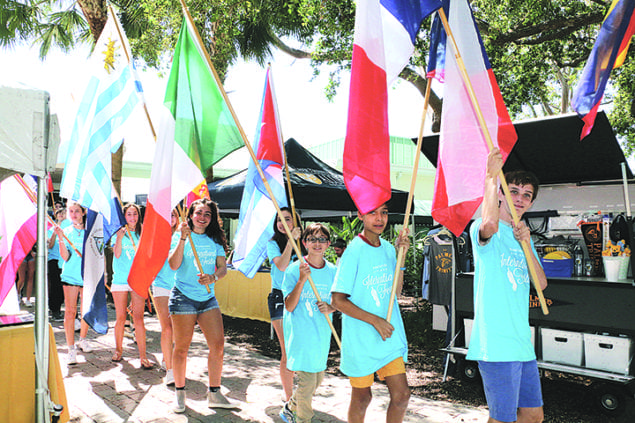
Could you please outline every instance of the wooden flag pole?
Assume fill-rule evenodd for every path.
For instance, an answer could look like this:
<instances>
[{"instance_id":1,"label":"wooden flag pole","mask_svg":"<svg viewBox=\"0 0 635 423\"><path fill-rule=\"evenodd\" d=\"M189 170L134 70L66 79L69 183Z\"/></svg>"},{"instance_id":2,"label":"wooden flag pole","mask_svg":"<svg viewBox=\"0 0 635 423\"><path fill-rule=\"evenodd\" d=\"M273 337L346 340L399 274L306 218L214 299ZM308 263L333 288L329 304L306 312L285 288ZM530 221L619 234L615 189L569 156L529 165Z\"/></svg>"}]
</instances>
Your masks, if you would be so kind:
<instances>
[{"instance_id":1,"label":"wooden flag pole","mask_svg":"<svg viewBox=\"0 0 635 423\"><path fill-rule=\"evenodd\" d=\"M411 181L404 219L403 228L407 228L412 206L417 175L423 135L430 95L431 89L431 78L427 78L427 84L425 93L423 110L415 155ZM396 295L398 275L404 261L406 252L405 247L399 246L396 265L391 292L386 320L390 323ZM403 275L402 277L402 285L403 283Z\"/></svg>"},{"instance_id":2,"label":"wooden flag pole","mask_svg":"<svg viewBox=\"0 0 635 423\"><path fill-rule=\"evenodd\" d=\"M282 215L282 213L263 171L258 162L252 147L248 140L246 135L242 127L238 121L236 114L229 100L218 75L213 65L206 49L203 49L205 57L219 88L219 89L236 123L244 142L255 165L259 175L274 205L283 225L286 234L293 247L295 252L301 263L305 263L300 249L293 239L291 232ZM184 14L189 23L193 28L199 42L203 46L202 41L190 14L185 4L184 0L180 0L183 8ZM336 331L329 317L324 315L327 320L337 344L341 349L341 343ZM318 291L310 275L308 278L312 289L316 297L317 301L321 301Z\"/></svg>"},{"instance_id":3,"label":"wooden flag pole","mask_svg":"<svg viewBox=\"0 0 635 423\"><path fill-rule=\"evenodd\" d=\"M466 86L473 107L477 115L478 121L490 151L495 148L481 109L479 104L457 44L449 25L443 8L439 8L438 12L449 39L451 40L455 53L455 57L461 74ZM535 267L531 259L532 255L529 243L524 240L521 244L526 259L529 272L539 299L543 314L548 315L549 313L542 289L539 283ZM499 173L499 178L509 210L515 225L519 224L519 219L510 194L508 185L502 170Z\"/></svg>"},{"instance_id":4,"label":"wooden flag pole","mask_svg":"<svg viewBox=\"0 0 635 423\"><path fill-rule=\"evenodd\" d=\"M23 178L19 174L15 174L14 176L32 202L37 205L37 200L35 194L28 185L24 182ZM62 230L62 237L66 241L81 259L82 255L74 245L68 238ZM50 224L56 227L60 226L52 219L48 213L45 213Z\"/></svg>"}]
</instances>

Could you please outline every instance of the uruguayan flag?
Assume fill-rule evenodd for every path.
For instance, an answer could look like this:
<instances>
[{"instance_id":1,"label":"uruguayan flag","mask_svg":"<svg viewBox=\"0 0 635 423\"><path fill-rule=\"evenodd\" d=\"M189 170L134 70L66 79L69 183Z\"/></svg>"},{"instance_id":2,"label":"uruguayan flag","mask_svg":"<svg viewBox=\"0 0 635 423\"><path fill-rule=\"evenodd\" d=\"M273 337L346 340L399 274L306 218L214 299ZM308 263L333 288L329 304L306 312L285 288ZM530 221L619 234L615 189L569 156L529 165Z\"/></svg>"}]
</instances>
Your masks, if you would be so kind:
<instances>
[{"instance_id":1,"label":"uruguayan flag","mask_svg":"<svg viewBox=\"0 0 635 423\"><path fill-rule=\"evenodd\" d=\"M137 106L142 104L142 88L129 59L130 48L116 16L109 9L109 18L90 58L93 75L87 87L80 104L70 139L66 148L67 153L60 192L62 196L76 201L92 210L102 213L106 222L111 222L110 202L112 185L111 178L111 152L115 152L120 146L130 117Z\"/></svg>"}]
</instances>

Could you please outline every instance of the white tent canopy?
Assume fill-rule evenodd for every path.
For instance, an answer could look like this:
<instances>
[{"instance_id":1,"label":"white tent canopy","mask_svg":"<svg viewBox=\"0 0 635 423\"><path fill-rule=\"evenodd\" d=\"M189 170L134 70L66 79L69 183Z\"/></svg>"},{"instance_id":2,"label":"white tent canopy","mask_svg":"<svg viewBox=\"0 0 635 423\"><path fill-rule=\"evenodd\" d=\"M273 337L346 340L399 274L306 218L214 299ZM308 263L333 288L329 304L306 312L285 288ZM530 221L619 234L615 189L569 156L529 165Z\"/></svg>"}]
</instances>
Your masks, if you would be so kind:
<instances>
[{"instance_id":1,"label":"white tent canopy","mask_svg":"<svg viewBox=\"0 0 635 423\"><path fill-rule=\"evenodd\" d=\"M0 180L13 173L19 172L31 174L35 176L44 177L49 170L54 170L57 156L57 147L59 143L59 128L56 116L51 116L50 124L47 124L49 96L48 92L29 88L20 88L1 86L0 94ZM44 151L44 147L47 125L49 125L48 153ZM45 156L49 158L45 164Z\"/></svg>"}]
</instances>

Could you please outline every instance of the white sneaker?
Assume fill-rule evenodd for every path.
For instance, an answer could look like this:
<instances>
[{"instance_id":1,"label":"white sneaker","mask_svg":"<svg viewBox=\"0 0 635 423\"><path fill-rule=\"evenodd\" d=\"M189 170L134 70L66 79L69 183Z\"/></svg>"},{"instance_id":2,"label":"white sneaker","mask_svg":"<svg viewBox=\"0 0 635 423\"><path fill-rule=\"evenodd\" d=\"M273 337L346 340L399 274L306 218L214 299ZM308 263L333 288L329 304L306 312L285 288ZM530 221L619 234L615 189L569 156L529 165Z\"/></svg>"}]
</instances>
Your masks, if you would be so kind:
<instances>
[{"instance_id":1,"label":"white sneaker","mask_svg":"<svg viewBox=\"0 0 635 423\"><path fill-rule=\"evenodd\" d=\"M164 379L164 382L166 386L173 386L175 383L173 373L173 369L168 369L166 373L166 375Z\"/></svg>"},{"instance_id":2,"label":"white sneaker","mask_svg":"<svg viewBox=\"0 0 635 423\"><path fill-rule=\"evenodd\" d=\"M77 350L75 346L74 345L69 347L69 349L67 357L67 365L73 365L77 364Z\"/></svg>"},{"instance_id":3,"label":"white sneaker","mask_svg":"<svg viewBox=\"0 0 635 423\"><path fill-rule=\"evenodd\" d=\"M91 345L89 340L85 338L80 338L79 343L79 349L83 351L81 352L88 353L89 353L93 351L93 349Z\"/></svg>"},{"instance_id":4,"label":"white sneaker","mask_svg":"<svg viewBox=\"0 0 635 423\"><path fill-rule=\"evenodd\" d=\"M176 404L174 408L174 412L177 413L184 413L186 409L185 402L186 394L185 396L185 391L184 389L182 390L176 390Z\"/></svg>"},{"instance_id":5,"label":"white sneaker","mask_svg":"<svg viewBox=\"0 0 635 423\"><path fill-rule=\"evenodd\" d=\"M23 297L23 304L27 307L32 307L33 305L33 304L29 299L25 297L24 299Z\"/></svg>"},{"instance_id":6,"label":"white sneaker","mask_svg":"<svg viewBox=\"0 0 635 423\"><path fill-rule=\"evenodd\" d=\"M207 396L208 402L208 408L221 408L228 409L239 408L239 406L229 401L220 391L220 390L216 392L212 392L208 390Z\"/></svg>"},{"instance_id":7,"label":"white sneaker","mask_svg":"<svg viewBox=\"0 0 635 423\"><path fill-rule=\"evenodd\" d=\"M74 328L75 332L77 332L81 330L81 324L80 320L76 318L74 324Z\"/></svg>"}]
</instances>

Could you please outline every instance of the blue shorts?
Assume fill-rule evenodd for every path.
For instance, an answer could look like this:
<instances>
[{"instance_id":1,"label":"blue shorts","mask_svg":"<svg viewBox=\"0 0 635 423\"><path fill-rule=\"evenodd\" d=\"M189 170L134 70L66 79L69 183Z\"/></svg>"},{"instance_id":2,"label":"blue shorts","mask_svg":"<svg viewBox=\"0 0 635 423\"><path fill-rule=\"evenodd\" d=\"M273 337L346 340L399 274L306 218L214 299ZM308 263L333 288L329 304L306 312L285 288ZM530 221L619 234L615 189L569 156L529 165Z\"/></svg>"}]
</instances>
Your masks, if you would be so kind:
<instances>
[{"instance_id":1,"label":"blue shorts","mask_svg":"<svg viewBox=\"0 0 635 423\"><path fill-rule=\"evenodd\" d=\"M282 291L278 289L273 289L268 296L268 305L270 316L271 321L283 319L284 304L284 300Z\"/></svg>"},{"instance_id":2,"label":"blue shorts","mask_svg":"<svg viewBox=\"0 0 635 423\"><path fill-rule=\"evenodd\" d=\"M536 360L526 362L491 362L479 361L478 363L488 405L490 417L501 422L515 422L517 418L517 408L535 408L543 406L540 379Z\"/></svg>"},{"instance_id":3,"label":"blue shorts","mask_svg":"<svg viewBox=\"0 0 635 423\"><path fill-rule=\"evenodd\" d=\"M189 298L174 286L170 294L168 302L168 306L170 314L175 315L201 314L208 311L219 308L219 304L215 297L211 297L210 299L203 301L196 301Z\"/></svg>"}]
</instances>

